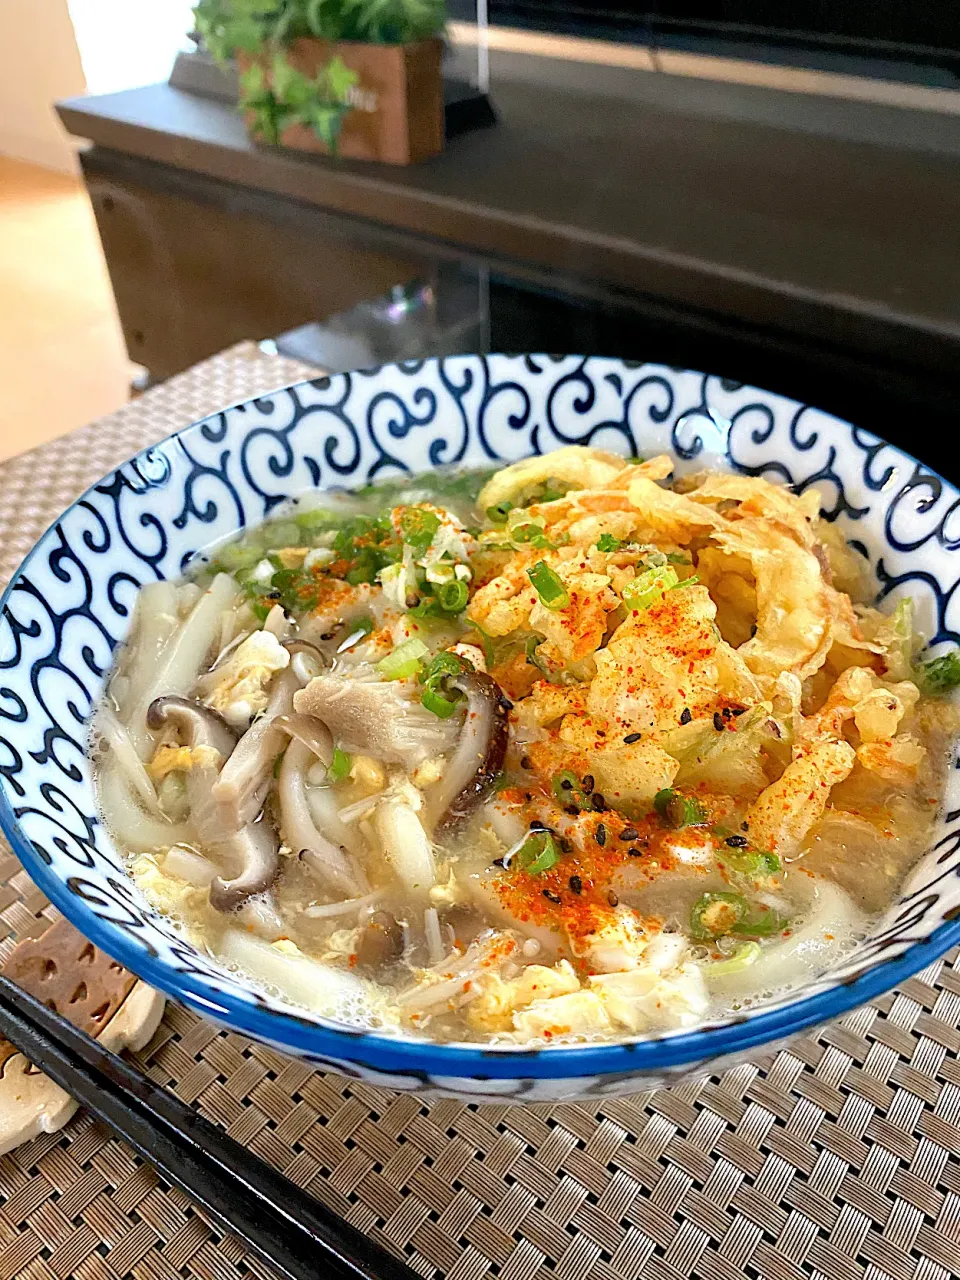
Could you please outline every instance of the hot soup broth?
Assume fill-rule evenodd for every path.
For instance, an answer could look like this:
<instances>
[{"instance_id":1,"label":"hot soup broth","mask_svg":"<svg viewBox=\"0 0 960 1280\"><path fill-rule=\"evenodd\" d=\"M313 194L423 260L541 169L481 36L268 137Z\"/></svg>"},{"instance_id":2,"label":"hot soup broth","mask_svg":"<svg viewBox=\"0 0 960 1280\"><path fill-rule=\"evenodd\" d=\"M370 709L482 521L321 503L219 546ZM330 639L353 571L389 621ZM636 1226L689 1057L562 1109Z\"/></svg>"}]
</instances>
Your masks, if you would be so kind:
<instances>
[{"instance_id":1,"label":"hot soup broth","mask_svg":"<svg viewBox=\"0 0 960 1280\"><path fill-rule=\"evenodd\" d=\"M561 1043L634 1037L687 1027L781 994L832 967L887 905L927 842L957 721L948 692L960 679L958 654L924 662L917 653L908 601L876 610L863 561L820 514L814 490L798 495L760 479L708 472L674 479L670 459L629 460L574 446L490 473L440 471L347 494L308 496L195 566L182 582L158 582L140 591L134 627L91 728L102 814L144 896L196 945L291 1002L346 1022L442 1040Z\"/></svg>"}]
</instances>

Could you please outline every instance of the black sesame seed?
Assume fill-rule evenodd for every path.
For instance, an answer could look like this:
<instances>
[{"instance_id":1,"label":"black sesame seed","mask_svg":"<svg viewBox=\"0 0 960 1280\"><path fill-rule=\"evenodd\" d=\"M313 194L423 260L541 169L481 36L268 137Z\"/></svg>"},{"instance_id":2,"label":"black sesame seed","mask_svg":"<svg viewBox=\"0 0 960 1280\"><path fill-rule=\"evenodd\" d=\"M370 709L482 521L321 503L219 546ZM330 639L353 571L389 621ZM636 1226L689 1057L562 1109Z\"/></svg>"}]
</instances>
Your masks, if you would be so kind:
<instances>
[{"instance_id":1,"label":"black sesame seed","mask_svg":"<svg viewBox=\"0 0 960 1280\"><path fill-rule=\"evenodd\" d=\"M612 889L607 892L607 901L612 907L616 907L619 903L619 897Z\"/></svg>"},{"instance_id":2,"label":"black sesame seed","mask_svg":"<svg viewBox=\"0 0 960 1280\"><path fill-rule=\"evenodd\" d=\"M544 889L542 892L543 896L552 902L559 905L562 901L560 895L549 889Z\"/></svg>"},{"instance_id":3,"label":"black sesame seed","mask_svg":"<svg viewBox=\"0 0 960 1280\"><path fill-rule=\"evenodd\" d=\"M749 841L745 836L739 835L731 835L725 839L724 843L731 848L744 848L748 846Z\"/></svg>"},{"instance_id":4,"label":"black sesame seed","mask_svg":"<svg viewBox=\"0 0 960 1280\"><path fill-rule=\"evenodd\" d=\"M643 856L643 850L635 846L627 850L628 855L634 857L638 857Z\"/></svg>"},{"instance_id":5,"label":"black sesame seed","mask_svg":"<svg viewBox=\"0 0 960 1280\"><path fill-rule=\"evenodd\" d=\"M600 812L604 811L608 807L604 797L601 793L597 792L591 796L591 804L594 810Z\"/></svg>"},{"instance_id":6,"label":"black sesame seed","mask_svg":"<svg viewBox=\"0 0 960 1280\"><path fill-rule=\"evenodd\" d=\"M744 820L741 824L741 829L745 832L749 831L749 823Z\"/></svg>"},{"instance_id":7,"label":"black sesame seed","mask_svg":"<svg viewBox=\"0 0 960 1280\"><path fill-rule=\"evenodd\" d=\"M595 835L596 843L602 847L606 842L606 829L603 823L599 823L596 829Z\"/></svg>"},{"instance_id":8,"label":"black sesame seed","mask_svg":"<svg viewBox=\"0 0 960 1280\"><path fill-rule=\"evenodd\" d=\"M581 786L584 794L588 795L594 790L595 784L595 780L593 775L588 774L583 777Z\"/></svg>"},{"instance_id":9,"label":"black sesame seed","mask_svg":"<svg viewBox=\"0 0 960 1280\"><path fill-rule=\"evenodd\" d=\"M528 756L523 756L520 761L520 767L525 770L529 771L532 767L532 762Z\"/></svg>"},{"instance_id":10,"label":"black sesame seed","mask_svg":"<svg viewBox=\"0 0 960 1280\"><path fill-rule=\"evenodd\" d=\"M503 710L508 712L514 708L514 703L504 696L501 696L499 700L500 705Z\"/></svg>"},{"instance_id":11,"label":"black sesame seed","mask_svg":"<svg viewBox=\"0 0 960 1280\"><path fill-rule=\"evenodd\" d=\"M724 730L724 723L723 718L719 711L713 714L713 722L714 728L719 732Z\"/></svg>"},{"instance_id":12,"label":"black sesame seed","mask_svg":"<svg viewBox=\"0 0 960 1280\"><path fill-rule=\"evenodd\" d=\"M640 740L642 735L638 731L625 736L623 740L625 744L630 745Z\"/></svg>"},{"instance_id":13,"label":"black sesame seed","mask_svg":"<svg viewBox=\"0 0 960 1280\"><path fill-rule=\"evenodd\" d=\"M569 879L569 887L574 893L579 895L582 891L582 881L580 876L576 875L572 875Z\"/></svg>"},{"instance_id":14,"label":"black sesame seed","mask_svg":"<svg viewBox=\"0 0 960 1280\"><path fill-rule=\"evenodd\" d=\"M632 826L626 826L619 834L619 839L626 842L635 840L639 834L636 828Z\"/></svg>"},{"instance_id":15,"label":"black sesame seed","mask_svg":"<svg viewBox=\"0 0 960 1280\"><path fill-rule=\"evenodd\" d=\"M569 805L564 807L564 812L571 816L576 817L581 813L580 809L575 805Z\"/></svg>"},{"instance_id":16,"label":"black sesame seed","mask_svg":"<svg viewBox=\"0 0 960 1280\"><path fill-rule=\"evenodd\" d=\"M538 819L532 819L529 824L529 829L532 831L544 831L548 830L547 824Z\"/></svg>"},{"instance_id":17,"label":"black sesame seed","mask_svg":"<svg viewBox=\"0 0 960 1280\"><path fill-rule=\"evenodd\" d=\"M505 867L505 861L503 857L493 859L492 865L499 867Z\"/></svg>"},{"instance_id":18,"label":"black sesame seed","mask_svg":"<svg viewBox=\"0 0 960 1280\"><path fill-rule=\"evenodd\" d=\"M685 707L680 716L680 724L685 725L690 723L692 719L692 714L689 708Z\"/></svg>"},{"instance_id":19,"label":"black sesame seed","mask_svg":"<svg viewBox=\"0 0 960 1280\"><path fill-rule=\"evenodd\" d=\"M267 599L276 600L281 600L281 592L278 590L273 590L265 594Z\"/></svg>"},{"instance_id":20,"label":"black sesame seed","mask_svg":"<svg viewBox=\"0 0 960 1280\"><path fill-rule=\"evenodd\" d=\"M567 854L573 851L573 845L572 841L565 837L561 837L559 840L559 846L562 852Z\"/></svg>"},{"instance_id":21,"label":"black sesame seed","mask_svg":"<svg viewBox=\"0 0 960 1280\"><path fill-rule=\"evenodd\" d=\"M734 717L738 717L745 714L746 708L740 708L738 709L731 709L731 713Z\"/></svg>"},{"instance_id":22,"label":"black sesame seed","mask_svg":"<svg viewBox=\"0 0 960 1280\"><path fill-rule=\"evenodd\" d=\"M334 638L335 633L331 631L321 633L319 637L321 641L328 641Z\"/></svg>"},{"instance_id":23,"label":"black sesame seed","mask_svg":"<svg viewBox=\"0 0 960 1280\"><path fill-rule=\"evenodd\" d=\"M560 784L562 790L572 790L573 786L573 782L568 778L563 778Z\"/></svg>"}]
</instances>

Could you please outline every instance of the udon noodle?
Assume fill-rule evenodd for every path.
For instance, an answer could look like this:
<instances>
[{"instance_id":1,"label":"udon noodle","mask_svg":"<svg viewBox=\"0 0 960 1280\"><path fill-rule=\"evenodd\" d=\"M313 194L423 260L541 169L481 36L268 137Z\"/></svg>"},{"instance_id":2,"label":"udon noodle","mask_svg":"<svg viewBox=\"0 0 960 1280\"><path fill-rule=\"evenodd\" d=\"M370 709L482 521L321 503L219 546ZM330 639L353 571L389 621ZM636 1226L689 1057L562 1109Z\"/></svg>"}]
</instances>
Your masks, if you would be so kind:
<instances>
[{"instance_id":1,"label":"udon noodle","mask_svg":"<svg viewBox=\"0 0 960 1280\"><path fill-rule=\"evenodd\" d=\"M957 722L947 691L960 681L958 654L922 661L907 600L875 609L865 563L821 514L814 489L798 494L758 478L704 472L675 479L669 458L631 459L573 446L490 473L438 471L345 494L304 495L268 522L195 562L182 582L157 582L138 593L135 622L91 727L101 813L143 895L197 946L294 1004L355 1024L430 1038L517 1044L622 1039L684 1028L781 994L834 966L889 903L928 839Z\"/></svg>"}]
</instances>

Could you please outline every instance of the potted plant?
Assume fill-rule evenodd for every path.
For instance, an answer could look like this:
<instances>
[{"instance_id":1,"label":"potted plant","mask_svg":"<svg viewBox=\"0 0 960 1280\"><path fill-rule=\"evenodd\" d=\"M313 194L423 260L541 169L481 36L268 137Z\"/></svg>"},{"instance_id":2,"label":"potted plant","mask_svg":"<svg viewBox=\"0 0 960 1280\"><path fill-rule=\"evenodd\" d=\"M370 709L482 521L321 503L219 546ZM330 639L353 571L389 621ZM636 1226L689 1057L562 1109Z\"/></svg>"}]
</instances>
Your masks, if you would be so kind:
<instances>
[{"instance_id":1,"label":"potted plant","mask_svg":"<svg viewBox=\"0 0 960 1280\"><path fill-rule=\"evenodd\" d=\"M240 102L251 136L271 144L398 164L411 164L443 150L444 118L441 66L442 34L446 19L445 0L199 0L194 9L196 29L208 52L220 63L235 61L239 72Z\"/></svg>"}]
</instances>

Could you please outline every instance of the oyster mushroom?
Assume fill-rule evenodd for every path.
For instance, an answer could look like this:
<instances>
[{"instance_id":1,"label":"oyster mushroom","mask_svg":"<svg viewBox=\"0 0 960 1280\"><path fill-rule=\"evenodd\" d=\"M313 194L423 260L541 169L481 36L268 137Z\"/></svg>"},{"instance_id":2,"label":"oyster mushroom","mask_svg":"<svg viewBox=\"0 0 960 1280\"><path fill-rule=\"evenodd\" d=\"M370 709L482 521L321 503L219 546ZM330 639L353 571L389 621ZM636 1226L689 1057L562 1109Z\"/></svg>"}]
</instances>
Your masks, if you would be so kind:
<instances>
[{"instance_id":1,"label":"oyster mushroom","mask_svg":"<svg viewBox=\"0 0 960 1280\"><path fill-rule=\"evenodd\" d=\"M427 794L427 820L436 833L449 833L462 823L485 797L502 768L506 752L508 735L507 714L501 689L491 677L483 673L465 671L450 676L448 684L467 696L467 711L457 746L440 779Z\"/></svg>"},{"instance_id":2,"label":"oyster mushroom","mask_svg":"<svg viewBox=\"0 0 960 1280\"><path fill-rule=\"evenodd\" d=\"M363 752L383 761L411 768L428 758L449 751L453 745L453 727L423 708L419 701L407 696L396 681L381 681L370 668L361 668L349 678L324 674L314 679L295 695L294 706L297 711L322 720L345 750Z\"/></svg>"},{"instance_id":3,"label":"oyster mushroom","mask_svg":"<svg viewBox=\"0 0 960 1280\"><path fill-rule=\"evenodd\" d=\"M265 710L244 733L214 782L211 793L225 829L239 831L256 817L260 811L273 778L274 763L285 742L283 727L277 723L278 717L291 715L294 696L310 673L301 664L315 664L318 669L324 665L324 659L315 646L297 638L284 644L293 661L276 678Z\"/></svg>"},{"instance_id":4,"label":"oyster mushroom","mask_svg":"<svg viewBox=\"0 0 960 1280\"><path fill-rule=\"evenodd\" d=\"M396 918L392 913L383 910L372 913L362 930L356 948L357 965L374 970L378 970L399 959L403 951L404 941L403 931Z\"/></svg>"},{"instance_id":5,"label":"oyster mushroom","mask_svg":"<svg viewBox=\"0 0 960 1280\"><path fill-rule=\"evenodd\" d=\"M199 704L178 696L165 696L154 700L147 710L147 726L154 731L172 724L184 745L191 748L208 747L219 753L220 760L200 763L186 772L186 786L191 818L199 843L222 865L239 868L238 874L229 881L218 875L210 885L210 903L219 911L229 911L249 897L266 889L273 883L279 869L278 842L269 821L247 822L240 830L226 828L211 793L223 761L229 757L236 744L236 734L219 714Z\"/></svg>"},{"instance_id":6,"label":"oyster mushroom","mask_svg":"<svg viewBox=\"0 0 960 1280\"><path fill-rule=\"evenodd\" d=\"M328 766L332 758L333 741L329 731L318 721L318 732L326 732L327 751L319 756L299 738L292 739L284 754L278 777L278 793L283 834L288 844L335 889L351 897L367 892L369 886L361 869L353 864L343 849L328 839L315 825L306 796L306 772L318 757Z\"/></svg>"}]
</instances>

